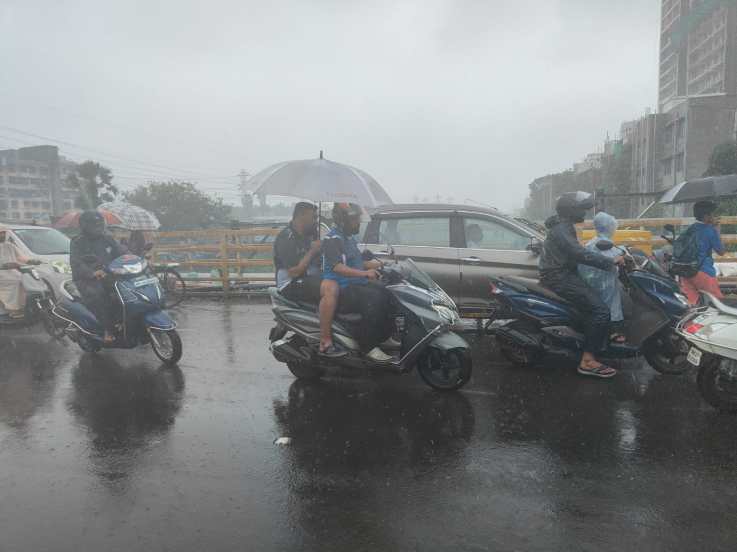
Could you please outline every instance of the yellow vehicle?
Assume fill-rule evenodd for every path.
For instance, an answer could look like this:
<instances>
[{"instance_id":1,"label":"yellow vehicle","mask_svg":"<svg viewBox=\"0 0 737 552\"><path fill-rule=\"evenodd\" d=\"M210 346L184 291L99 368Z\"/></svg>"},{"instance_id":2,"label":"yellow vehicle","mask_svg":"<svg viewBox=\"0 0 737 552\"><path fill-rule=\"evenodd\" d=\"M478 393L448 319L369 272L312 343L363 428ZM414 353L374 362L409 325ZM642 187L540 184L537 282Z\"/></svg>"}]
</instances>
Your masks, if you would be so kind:
<instances>
[{"instance_id":1,"label":"yellow vehicle","mask_svg":"<svg viewBox=\"0 0 737 552\"><path fill-rule=\"evenodd\" d=\"M652 244L652 232L645 230L628 230L625 229L616 231L613 240L616 245L624 245L641 250L648 255L652 255L653 251ZM591 229L584 229L579 232L580 239L584 244L593 238L596 234L595 230Z\"/></svg>"}]
</instances>

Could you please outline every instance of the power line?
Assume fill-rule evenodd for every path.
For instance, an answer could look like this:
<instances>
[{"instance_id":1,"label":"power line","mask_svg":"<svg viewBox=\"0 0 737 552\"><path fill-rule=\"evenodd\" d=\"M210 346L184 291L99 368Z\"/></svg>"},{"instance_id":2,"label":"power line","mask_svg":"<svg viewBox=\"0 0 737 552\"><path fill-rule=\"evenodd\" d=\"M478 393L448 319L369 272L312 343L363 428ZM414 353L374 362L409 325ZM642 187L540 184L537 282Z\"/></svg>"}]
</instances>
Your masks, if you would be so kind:
<instances>
[{"instance_id":1,"label":"power line","mask_svg":"<svg viewBox=\"0 0 737 552\"><path fill-rule=\"evenodd\" d=\"M109 158L121 160L134 163L140 166L176 171L180 174L189 173L200 178L225 178L238 177L235 174L226 176L222 176L208 175L199 171L194 171L186 169L176 168L162 164L143 161L90 147L63 140L50 137L18 129L4 125L0 125L0 128L18 134L52 142L81 150L90 151Z\"/></svg>"}]
</instances>

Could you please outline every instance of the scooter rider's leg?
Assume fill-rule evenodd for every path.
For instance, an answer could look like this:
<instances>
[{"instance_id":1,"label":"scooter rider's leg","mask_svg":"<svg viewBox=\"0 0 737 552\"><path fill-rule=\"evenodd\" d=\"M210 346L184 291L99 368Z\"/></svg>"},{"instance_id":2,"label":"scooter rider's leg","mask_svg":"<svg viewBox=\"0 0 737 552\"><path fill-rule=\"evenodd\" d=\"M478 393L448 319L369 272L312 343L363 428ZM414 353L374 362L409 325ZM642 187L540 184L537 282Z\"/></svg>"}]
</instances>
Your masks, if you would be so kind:
<instances>
[{"instance_id":1,"label":"scooter rider's leg","mask_svg":"<svg viewBox=\"0 0 737 552\"><path fill-rule=\"evenodd\" d=\"M608 338L611 315L609 309L596 292L575 274L570 274L565 278L550 280L543 283L562 297L573 303L585 318L584 331L584 350L578 370L580 374L603 378L609 378L616 375L616 370L601 363L596 359L596 355L603 349Z\"/></svg>"},{"instance_id":2,"label":"scooter rider's leg","mask_svg":"<svg viewBox=\"0 0 737 552\"><path fill-rule=\"evenodd\" d=\"M334 315L338 305L340 291L337 281L326 279L321 281L320 290L319 316L320 320L320 331L321 335L320 342L320 352L324 354L329 354L335 352L332 337L332 324L334 319Z\"/></svg>"}]
</instances>

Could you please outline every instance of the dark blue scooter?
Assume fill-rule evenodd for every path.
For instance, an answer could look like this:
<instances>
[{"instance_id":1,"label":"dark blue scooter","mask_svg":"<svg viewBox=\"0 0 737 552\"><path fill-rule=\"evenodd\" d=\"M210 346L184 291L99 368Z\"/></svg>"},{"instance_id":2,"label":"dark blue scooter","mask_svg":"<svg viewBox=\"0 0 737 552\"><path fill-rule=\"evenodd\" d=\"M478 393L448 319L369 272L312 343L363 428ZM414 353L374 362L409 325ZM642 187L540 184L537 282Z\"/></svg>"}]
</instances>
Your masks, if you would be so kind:
<instances>
[{"instance_id":1,"label":"dark blue scooter","mask_svg":"<svg viewBox=\"0 0 737 552\"><path fill-rule=\"evenodd\" d=\"M164 305L164 296L157 277L150 271L146 260L134 255L123 255L104 267L110 281L110 291L115 307L112 312L116 317L118 330L113 343L104 344L104 330L94 315L83 303L71 280L62 287L61 294L64 298L53 307L52 313L55 326L85 351L96 352L103 348L131 348L150 343L155 353L166 364L176 364L182 356L182 344L176 328L176 324L163 309ZM85 262L94 265L99 262L96 258L85 258Z\"/></svg>"},{"instance_id":2,"label":"dark blue scooter","mask_svg":"<svg viewBox=\"0 0 737 552\"><path fill-rule=\"evenodd\" d=\"M642 354L651 366L662 373L679 374L687 370L688 343L675 332L676 323L689 311L689 304L675 281L666 274L658 264L642 254L631 252L625 247L619 247L626 261L620 272L625 319L623 333L626 337L626 343L609 342L601 357L612 359L630 358ZM491 277L493 319L486 328L496 337L501 350L507 359L517 365L532 365L548 354L578 355L583 351L585 318L576 309L575 305L531 280L513 277ZM614 244L602 240L597 246L602 250L611 249Z\"/></svg>"}]
</instances>

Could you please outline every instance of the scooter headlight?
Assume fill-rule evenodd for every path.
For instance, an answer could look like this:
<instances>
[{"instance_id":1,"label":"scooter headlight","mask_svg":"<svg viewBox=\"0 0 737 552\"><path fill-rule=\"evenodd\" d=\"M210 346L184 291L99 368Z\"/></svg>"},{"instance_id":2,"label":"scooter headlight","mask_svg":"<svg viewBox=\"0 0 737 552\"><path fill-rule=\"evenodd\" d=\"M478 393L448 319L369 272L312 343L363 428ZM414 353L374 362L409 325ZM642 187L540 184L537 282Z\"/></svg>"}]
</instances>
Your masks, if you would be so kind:
<instances>
[{"instance_id":1,"label":"scooter headlight","mask_svg":"<svg viewBox=\"0 0 737 552\"><path fill-rule=\"evenodd\" d=\"M145 269L147 265L146 261L144 260L138 262L129 264L125 264L115 268L110 271L117 275L125 275L138 274L142 273Z\"/></svg>"},{"instance_id":2,"label":"scooter headlight","mask_svg":"<svg viewBox=\"0 0 737 552\"><path fill-rule=\"evenodd\" d=\"M459 319L458 312L444 305L433 304L433 309L437 312L441 319L449 325L454 325Z\"/></svg>"},{"instance_id":3,"label":"scooter headlight","mask_svg":"<svg viewBox=\"0 0 737 552\"><path fill-rule=\"evenodd\" d=\"M71 268L69 264L63 261L54 261L50 264L57 273L66 274L71 274Z\"/></svg>"}]
</instances>

